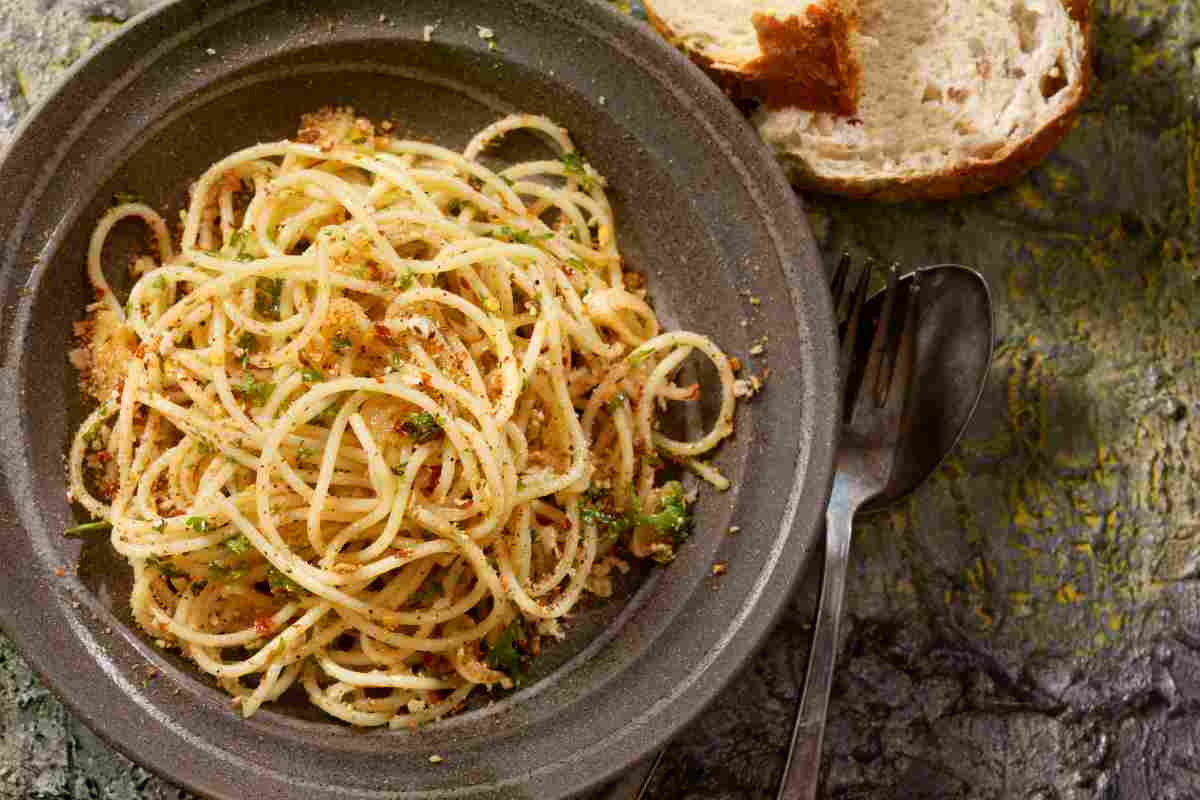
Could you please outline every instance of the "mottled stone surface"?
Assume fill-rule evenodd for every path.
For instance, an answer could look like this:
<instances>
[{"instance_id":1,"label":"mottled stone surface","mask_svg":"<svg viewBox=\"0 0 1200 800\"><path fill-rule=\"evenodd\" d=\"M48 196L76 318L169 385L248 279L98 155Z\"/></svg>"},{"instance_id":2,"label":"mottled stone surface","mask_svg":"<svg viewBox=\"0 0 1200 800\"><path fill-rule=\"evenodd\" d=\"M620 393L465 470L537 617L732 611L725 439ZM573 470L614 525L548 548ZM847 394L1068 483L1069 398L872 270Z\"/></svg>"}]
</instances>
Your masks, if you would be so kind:
<instances>
[{"instance_id":1,"label":"mottled stone surface","mask_svg":"<svg viewBox=\"0 0 1200 800\"><path fill-rule=\"evenodd\" d=\"M909 504L856 525L845 635L826 746L824 796L834 798L1182 799L1200 797L1200 509L1196 494L1200 432L1198 346L1200 342L1200 0L1098 0L1097 84L1074 131L1045 164L1012 188L957 202L886 207L806 197L813 226L828 257L844 250L915 265L951 261L977 266L991 281L998 312L998 347L988 390L976 422L956 454ZM653 787L652 798L770 798L778 780L800 686L793 667L805 658L817 583L811 574L778 629L732 689L672 744ZM66 714L0 636L0 798L165 798L185 796L114 754ZM147 1L0 0L0 144L66 65Z\"/></svg>"}]
</instances>

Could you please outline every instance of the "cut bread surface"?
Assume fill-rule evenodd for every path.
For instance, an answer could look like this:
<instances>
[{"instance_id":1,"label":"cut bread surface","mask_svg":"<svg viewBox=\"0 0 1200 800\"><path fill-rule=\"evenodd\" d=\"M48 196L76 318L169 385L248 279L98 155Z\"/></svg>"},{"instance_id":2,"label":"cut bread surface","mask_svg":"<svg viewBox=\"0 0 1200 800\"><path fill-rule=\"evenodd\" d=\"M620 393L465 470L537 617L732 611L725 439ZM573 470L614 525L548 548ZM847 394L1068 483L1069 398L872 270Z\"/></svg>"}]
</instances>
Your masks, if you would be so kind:
<instances>
[{"instance_id":1,"label":"cut bread surface","mask_svg":"<svg viewBox=\"0 0 1200 800\"><path fill-rule=\"evenodd\" d=\"M862 90L856 114L850 118L795 108L758 111L753 119L762 137L776 149L794 181L806 186L845 194L893 199L952 196L984 190L1014 178L1043 157L1066 132L1088 82L1089 8L1083 1L1044 0L860 0L858 14L864 45L857 52L862 64Z\"/></svg>"},{"instance_id":2,"label":"cut bread surface","mask_svg":"<svg viewBox=\"0 0 1200 800\"><path fill-rule=\"evenodd\" d=\"M790 106L845 115L855 112L861 79L854 8L859 0L661 0L645 0L644 5L651 23L666 38L703 66L734 99L756 99L770 108Z\"/></svg>"},{"instance_id":3,"label":"cut bread surface","mask_svg":"<svg viewBox=\"0 0 1200 800\"><path fill-rule=\"evenodd\" d=\"M671 30L676 44L681 45L704 55L716 65L738 69L762 55L752 17L757 13L772 15L781 18L804 14L813 2L809 0L781 0L777 2L764 2L760 0L653 0L648 4L656 16Z\"/></svg>"}]
</instances>

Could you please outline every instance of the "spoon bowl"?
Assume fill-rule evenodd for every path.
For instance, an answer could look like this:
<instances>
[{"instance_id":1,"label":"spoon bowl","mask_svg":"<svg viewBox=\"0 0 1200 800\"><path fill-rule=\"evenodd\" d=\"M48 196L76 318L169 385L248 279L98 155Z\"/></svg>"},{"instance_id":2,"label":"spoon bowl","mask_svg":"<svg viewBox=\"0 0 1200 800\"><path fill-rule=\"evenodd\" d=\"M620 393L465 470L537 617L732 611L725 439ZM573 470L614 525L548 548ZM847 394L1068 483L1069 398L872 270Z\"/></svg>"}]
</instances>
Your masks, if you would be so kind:
<instances>
[{"instance_id":1,"label":"spoon bowl","mask_svg":"<svg viewBox=\"0 0 1200 800\"><path fill-rule=\"evenodd\" d=\"M955 263L923 267L900 278L902 284L920 273L920 290L915 296L918 323L913 381L910 391L905 434L893 472L883 493L862 505L857 513L864 514L884 510L909 496L941 465L963 435L982 396L994 349L994 320L989 285L977 271ZM867 299L859 322L858 347L854 363L865 364L872 331L883 305L883 291Z\"/></svg>"}]
</instances>

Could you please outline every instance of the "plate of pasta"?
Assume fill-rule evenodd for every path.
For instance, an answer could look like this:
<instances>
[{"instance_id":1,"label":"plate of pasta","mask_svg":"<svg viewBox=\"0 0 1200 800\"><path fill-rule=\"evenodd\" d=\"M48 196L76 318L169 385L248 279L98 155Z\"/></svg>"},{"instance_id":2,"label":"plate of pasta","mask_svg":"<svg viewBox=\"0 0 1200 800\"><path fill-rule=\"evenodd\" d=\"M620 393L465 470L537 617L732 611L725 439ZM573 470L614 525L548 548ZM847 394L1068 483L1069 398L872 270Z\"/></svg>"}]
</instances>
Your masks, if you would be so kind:
<instances>
[{"instance_id":1,"label":"plate of pasta","mask_svg":"<svg viewBox=\"0 0 1200 800\"><path fill-rule=\"evenodd\" d=\"M6 238L4 355L4 628L57 692L90 725L137 761L206 796L396 797L565 797L602 782L684 724L724 685L774 621L813 544L831 477L835 375L828 292L799 204L769 156L725 100L683 59L601 4L412 2L395 12L375 4L178 1L146 14L76 69L20 129L0 168L10 192L0 203Z\"/></svg>"}]
</instances>

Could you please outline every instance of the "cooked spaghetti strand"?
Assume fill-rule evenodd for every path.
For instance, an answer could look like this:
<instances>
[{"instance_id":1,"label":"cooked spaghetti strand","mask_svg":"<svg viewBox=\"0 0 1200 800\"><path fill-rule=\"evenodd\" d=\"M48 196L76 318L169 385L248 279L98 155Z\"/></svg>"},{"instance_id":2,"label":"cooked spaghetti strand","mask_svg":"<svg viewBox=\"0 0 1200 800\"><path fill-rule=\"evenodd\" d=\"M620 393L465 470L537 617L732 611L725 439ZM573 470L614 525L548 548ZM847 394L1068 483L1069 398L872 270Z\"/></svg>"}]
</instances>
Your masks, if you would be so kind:
<instances>
[{"instance_id":1,"label":"cooked spaghetti strand","mask_svg":"<svg viewBox=\"0 0 1200 800\"><path fill-rule=\"evenodd\" d=\"M196 180L176 249L161 215L140 201L118 205L100 219L88 253L87 274L98 295L80 326L83 346L72 353L84 390L101 403L76 432L68 460L69 491L89 513L111 524L111 543L134 567L133 614L152 636L178 647L231 694L246 716L294 686L326 713L355 725L416 725L454 712L477 685L513 687L525 655L553 635L586 591L607 595L618 541L637 555L669 560L687 524L687 499L679 482L661 483L661 465L675 461L720 487L728 483L704 458L733 431L734 379L729 360L706 336L662 330L641 286L623 267L603 178L579 157L566 131L541 116L508 116L476 135L463 152L387 136L346 109L306 115L296 140L256 145L223 158ZM713 362L720 383L717 422L689 442L658 431L657 414L667 403L694 400L698 393L673 382L693 351ZM139 259L126 304L118 302L105 275L103 253L109 231L126 219L142 220L153 234L155 254ZM481 157L495 140L522 129L540 135L559 157L493 169Z\"/></svg>"}]
</instances>

